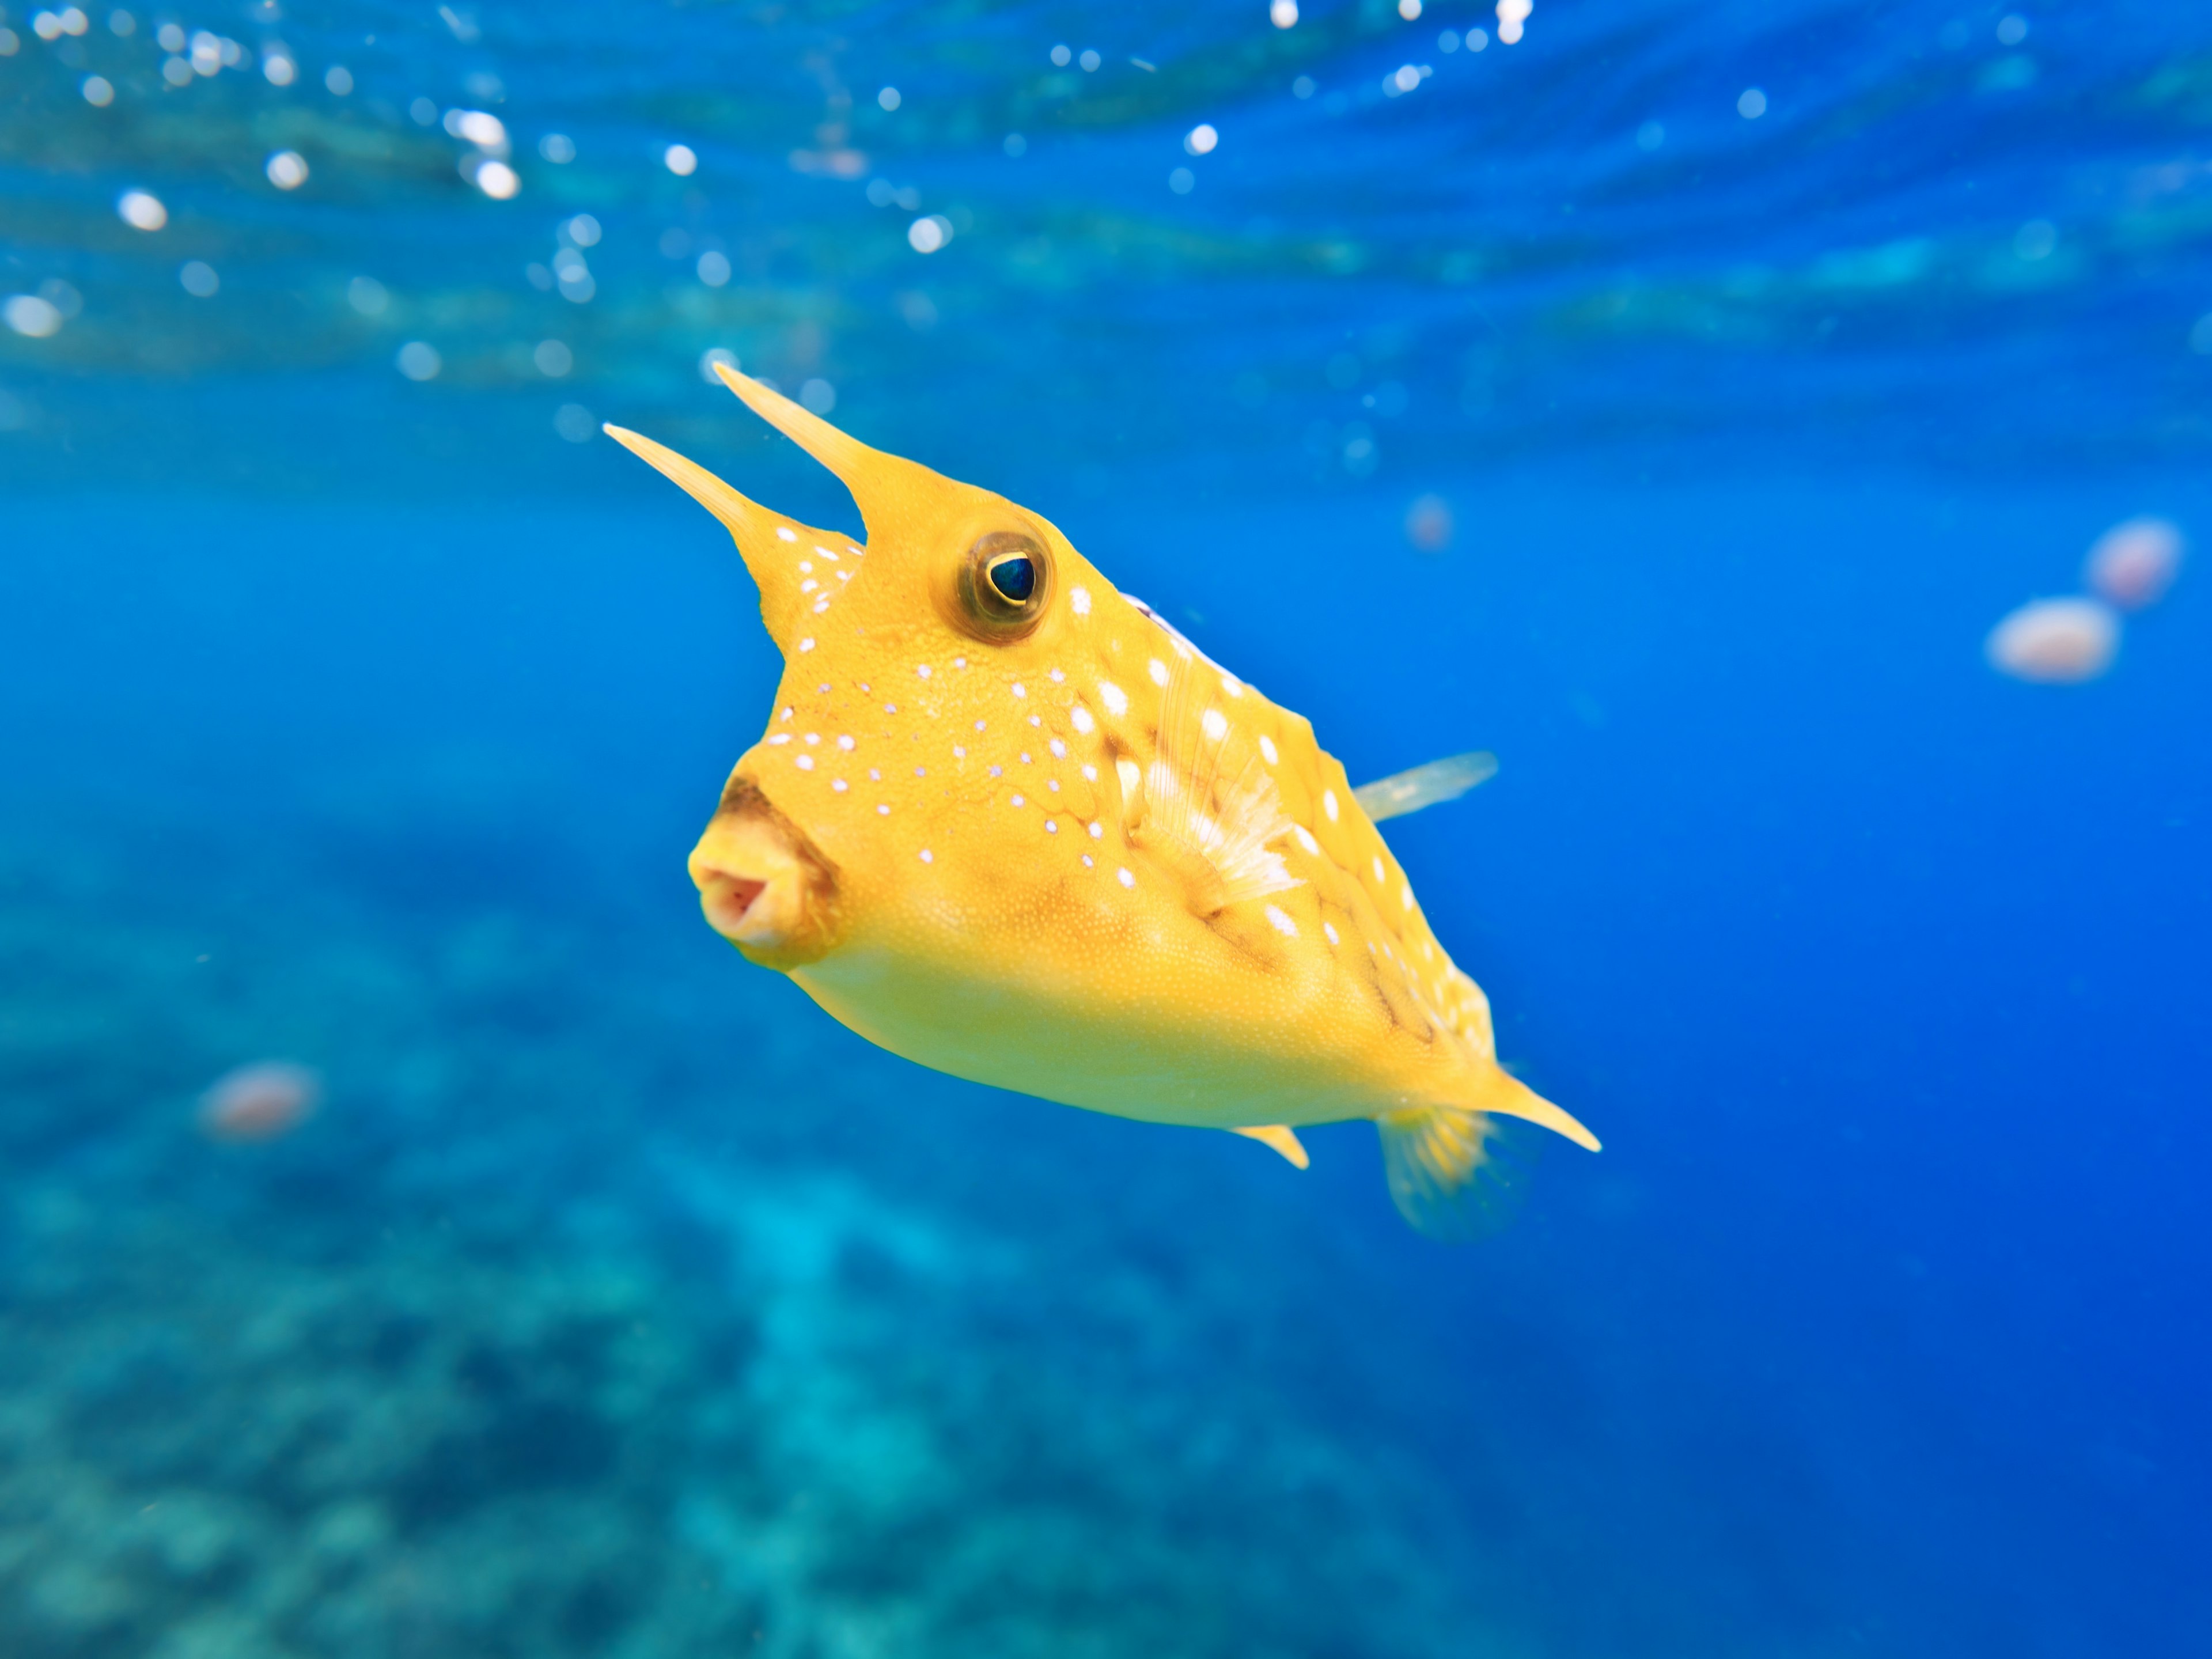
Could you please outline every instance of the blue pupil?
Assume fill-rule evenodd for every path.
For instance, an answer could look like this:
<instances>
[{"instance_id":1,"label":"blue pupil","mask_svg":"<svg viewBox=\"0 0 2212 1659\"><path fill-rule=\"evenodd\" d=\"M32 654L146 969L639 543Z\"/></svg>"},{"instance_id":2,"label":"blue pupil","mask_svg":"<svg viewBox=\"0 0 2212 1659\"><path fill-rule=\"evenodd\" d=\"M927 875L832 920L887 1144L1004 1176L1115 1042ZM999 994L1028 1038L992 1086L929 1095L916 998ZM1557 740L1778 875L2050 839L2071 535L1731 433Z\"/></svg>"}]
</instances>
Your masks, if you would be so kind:
<instances>
[{"instance_id":1,"label":"blue pupil","mask_svg":"<svg viewBox=\"0 0 2212 1659\"><path fill-rule=\"evenodd\" d=\"M993 586L1009 601L1017 604L1024 603L1030 598L1035 589L1036 574L1033 562L1026 557L1017 556L1003 560L989 568L988 575Z\"/></svg>"}]
</instances>

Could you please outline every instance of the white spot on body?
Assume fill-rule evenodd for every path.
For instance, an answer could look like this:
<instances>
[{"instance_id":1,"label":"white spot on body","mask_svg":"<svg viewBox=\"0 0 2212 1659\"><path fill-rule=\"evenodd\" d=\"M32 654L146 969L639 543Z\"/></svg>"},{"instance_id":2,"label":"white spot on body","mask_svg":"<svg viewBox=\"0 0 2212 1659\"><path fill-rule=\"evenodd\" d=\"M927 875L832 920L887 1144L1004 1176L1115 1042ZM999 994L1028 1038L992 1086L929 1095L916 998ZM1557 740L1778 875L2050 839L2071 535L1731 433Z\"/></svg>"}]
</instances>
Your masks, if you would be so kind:
<instances>
[{"instance_id":1,"label":"white spot on body","mask_svg":"<svg viewBox=\"0 0 2212 1659\"><path fill-rule=\"evenodd\" d=\"M889 816L891 809L888 804L879 804L876 809L879 816Z\"/></svg>"},{"instance_id":2,"label":"white spot on body","mask_svg":"<svg viewBox=\"0 0 2212 1659\"><path fill-rule=\"evenodd\" d=\"M928 665L925 664L917 665L916 671L918 677L923 679L928 679L932 674L932 670Z\"/></svg>"},{"instance_id":3,"label":"white spot on body","mask_svg":"<svg viewBox=\"0 0 2212 1659\"><path fill-rule=\"evenodd\" d=\"M821 741L820 735L815 732L809 732L804 735L804 742L810 746L818 746Z\"/></svg>"},{"instance_id":4,"label":"white spot on body","mask_svg":"<svg viewBox=\"0 0 2212 1659\"><path fill-rule=\"evenodd\" d=\"M1087 826L1089 833L1094 840L1103 838L1103 826L1102 822L1094 821Z\"/></svg>"},{"instance_id":5,"label":"white spot on body","mask_svg":"<svg viewBox=\"0 0 2212 1659\"><path fill-rule=\"evenodd\" d=\"M868 775L871 781L880 781L881 778L881 774L879 769L872 768L869 769Z\"/></svg>"},{"instance_id":6,"label":"white spot on body","mask_svg":"<svg viewBox=\"0 0 2212 1659\"><path fill-rule=\"evenodd\" d=\"M1051 682L1056 684L1065 683L1065 675L1061 670L1056 667L1049 671L1048 677Z\"/></svg>"},{"instance_id":7,"label":"white spot on body","mask_svg":"<svg viewBox=\"0 0 2212 1659\"><path fill-rule=\"evenodd\" d=\"M1338 821L1340 811L1339 802L1333 790L1324 790L1322 799L1324 811L1328 819L1333 822Z\"/></svg>"},{"instance_id":8,"label":"white spot on body","mask_svg":"<svg viewBox=\"0 0 2212 1659\"><path fill-rule=\"evenodd\" d=\"M795 542L798 538L795 531L787 526L779 526L775 532L780 539L788 542Z\"/></svg>"},{"instance_id":9,"label":"white spot on body","mask_svg":"<svg viewBox=\"0 0 2212 1659\"><path fill-rule=\"evenodd\" d=\"M1170 683L1170 672L1165 664L1157 658L1148 661L1148 673L1155 684L1164 688Z\"/></svg>"},{"instance_id":10,"label":"white spot on body","mask_svg":"<svg viewBox=\"0 0 2212 1659\"><path fill-rule=\"evenodd\" d=\"M825 596L818 599L811 608L814 614L824 614L829 607L829 598Z\"/></svg>"},{"instance_id":11,"label":"white spot on body","mask_svg":"<svg viewBox=\"0 0 2212 1659\"><path fill-rule=\"evenodd\" d=\"M1371 859L1371 865L1374 878L1379 883L1384 882L1387 878L1384 866L1381 858L1377 856Z\"/></svg>"},{"instance_id":12,"label":"white spot on body","mask_svg":"<svg viewBox=\"0 0 2212 1659\"><path fill-rule=\"evenodd\" d=\"M1318 854L1320 849L1318 842L1310 831L1302 826L1293 826L1294 836L1304 850L1311 854Z\"/></svg>"},{"instance_id":13,"label":"white spot on body","mask_svg":"<svg viewBox=\"0 0 2212 1659\"><path fill-rule=\"evenodd\" d=\"M1062 739L1056 737L1049 741L1049 750L1055 758L1066 758L1067 752L1066 746Z\"/></svg>"},{"instance_id":14,"label":"white spot on body","mask_svg":"<svg viewBox=\"0 0 2212 1659\"><path fill-rule=\"evenodd\" d=\"M919 854L919 860L926 864L933 863L933 854L929 849L924 848Z\"/></svg>"},{"instance_id":15,"label":"white spot on body","mask_svg":"<svg viewBox=\"0 0 2212 1659\"><path fill-rule=\"evenodd\" d=\"M836 740L837 745L841 750L850 752L856 748L855 741L850 735L840 735Z\"/></svg>"},{"instance_id":16,"label":"white spot on body","mask_svg":"<svg viewBox=\"0 0 2212 1659\"><path fill-rule=\"evenodd\" d=\"M1121 688L1110 682L1101 680L1098 688L1101 699L1109 713L1118 717L1125 714L1127 708L1127 698Z\"/></svg>"},{"instance_id":17,"label":"white spot on body","mask_svg":"<svg viewBox=\"0 0 2212 1659\"><path fill-rule=\"evenodd\" d=\"M1077 732L1088 735L1095 729L1095 721L1089 710L1078 704L1070 712L1071 722Z\"/></svg>"},{"instance_id":18,"label":"white spot on body","mask_svg":"<svg viewBox=\"0 0 2212 1659\"><path fill-rule=\"evenodd\" d=\"M1218 744L1224 738L1228 730L1228 723L1225 717L1218 710L1208 708L1201 717L1201 726L1207 738Z\"/></svg>"},{"instance_id":19,"label":"white spot on body","mask_svg":"<svg viewBox=\"0 0 2212 1659\"><path fill-rule=\"evenodd\" d=\"M828 548L816 544L813 551L833 562L838 562L839 556Z\"/></svg>"},{"instance_id":20,"label":"white spot on body","mask_svg":"<svg viewBox=\"0 0 2212 1659\"><path fill-rule=\"evenodd\" d=\"M1081 854L1081 861L1084 866L1087 868L1095 867L1094 860L1090 854Z\"/></svg>"},{"instance_id":21,"label":"white spot on body","mask_svg":"<svg viewBox=\"0 0 2212 1659\"><path fill-rule=\"evenodd\" d=\"M1277 747L1271 737L1263 733L1258 738L1258 744L1264 759L1271 765L1279 763L1279 756Z\"/></svg>"},{"instance_id":22,"label":"white spot on body","mask_svg":"<svg viewBox=\"0 0 2212 1659\"><path fill-rule=\"evenodd\" d=\"M1294 920L1277 906L1270 904L1265 907L1265 915L1270 924L1286 937L1294 938L1298 937L1298 929Z\"/></svg>"},{"instance_id":23,"label":"white spot on body","mask_svg":"<svg viewBox=\"0 0 2212 1659\"><path fill-rule=\"evenodd\" d=\"M1027 696L1025 685L1017 681L1011 685L1011 695L1017 699L1022 699Z\"/></svg>"},{"instance_id":24,"label":"white spot on body","mask_svg":"<svg viewBox=\"0 0 2212 1659\"><path fill-rule=\"evenodd\" d=\"M965 759L967 752L966 749L960 745L954 745L952 751L956 759Z\"/></svg>"},{"instance_id":25,"label":"white spot on body","mask_svg":"<svg viewBox=\"0 0 2212 1659\"><path fill-rule=\"evenodd\" d=\"M1413 909L1415 902L1410 885L1407 884L1401 888L1401 908L1409 912Z\"/></svg>"},{"instance_id":26,"label":"white spot on body","mask_svg":"<svg viewBox=\"0 0 2212 1659\"><path fill-rule=\"evenodd\" d=\"M791 739L789 733L776 733L769 738L768 742L770 745L782 745L789 743Z\"/></svg>"},{"instance_id":27,"label":"white spot on body","mask_svg":"<svg viewBox=\"0 0 2212 1659\"><path fill-rule=\"evenodd\" d=\"M1047 832L1056 834L1057 825L1055 820L1047 819L1044 823L1044 828Z\"/></svg>"},{"instance_id":28,"label":"white spot on body","mask_svg":"<svg viewBox=\"0 0 2212 1659\"><path fill-rule=\"evenodd\" d=\"M795 757L794 763L799 770L808 771L813 769L815 763L812 756L802 753Z\"/></svg>"},{"instance_id":29,"label":"white spot on body","mask_svg":"<svg viewBox=\"0 0 2212 1659\"><path fill-rule=\"evenodd\" d=\"M1328 940L1333 946L1340 944L1340 936L1333 923L1323 921L1323 932Z\"/></svg>"},{"instance_id":30,"label":"white spot on body","mask_svg":"<svg viewBox=\"0 0 2212 1659\"><path fill-rule=\"evenodd\" d=\"M1225 694L1232 698L1240 698L1243 694L1244 687L1231 675L1224 673L1220 678L1223 689Z\"/></svg>"},{"instance_id":31,"label":"white spot on body","mask_svg":"<svg viewBox=\"0 0 2212 1659\"><path fill-rule=\"evenodd\" d=\"M1085 763L1081 768L1081 774L1086 781L1096 783L1097 777L1097 770L1095 765Z\"/></svg>"},{"instance_id":32,"label":"white spot on body","mask_svg":"<svg viewBox=\"0 0 2212 1659\"><path fill-rule=\"evenodd\" d=\"M1126 867L1117 869L1117 879L1126 889L1134 889L1135 878L1132 872Z\"/></svg>"},{"instance_id":33,"label":"white spot on body","mask_svg":"<svg viewBox=\"0 0 2212 1659\"><path fill-rule=\"evenodd\" d=\"M1125 757L1115 761L1116 769L1125 796L1133 795L1139 781L1140 770L1133 761Z\"/></svg>"},{"instance_id":34,"label":"white spot on body","mask_svg":"<svg viewBox=\"0 0 2212 1659\"><path fill-rule=\"evenodd\" d=\"M1091 604L1091 596L1086 589L1079 586L1071 590L1071 605L1074 614L1080 617L1090 614Z\"/></svg>"},{"instance_id":35,"label":"white spot on body","mask_svg":"<svg viewBox=\"0 0 2212 1659\"><path fill-rule=\"evenodd\" d=\"M817 588L818 585L816 581L810 578L800 585L799 591L803 593L812 592Z\"/></svg>"},{"instance_id":36,"label":"white spot on body","mask_svg":"<svg viewBox=\"0 0 2212 1659\"><path fill-rule=\"evenodd\" d=\"M799 644L799 649L802 653L810 652L815 648L816 642L814 639L811 637L802 638Z\"/></svg>"},{"instance_id":37,"label":"white spot on body","mask_svg":"<svg viewBox=\"0 0 2212 1659\"><path fill-rule=\"evenodd\" d=\"M1026 805L1024 797L1019 794L1014 794L1011 799L1011 805L1018 808Z\"/></svg>"},{"instance_id":38,"label":"white spot on body","mask_svg":"<svg viewBox=\"0 0 2212 1659\"><path fill-rule=\"evenodd\" d=\"M839 793L846 793L849 786L842 778L833 780L832 784L833 791Z\"/></svg>"}]
</instances>

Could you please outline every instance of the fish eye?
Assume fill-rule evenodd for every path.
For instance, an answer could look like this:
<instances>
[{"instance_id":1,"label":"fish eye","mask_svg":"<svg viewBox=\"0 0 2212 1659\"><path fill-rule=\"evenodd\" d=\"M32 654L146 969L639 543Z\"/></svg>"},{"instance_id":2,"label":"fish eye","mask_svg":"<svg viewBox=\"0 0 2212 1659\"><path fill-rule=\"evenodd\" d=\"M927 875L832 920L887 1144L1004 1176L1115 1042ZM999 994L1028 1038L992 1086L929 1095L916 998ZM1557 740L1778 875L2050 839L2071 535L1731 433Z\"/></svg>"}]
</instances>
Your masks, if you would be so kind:
<instances>
[{"instance_id":1,"label":"fish eye","mask_svg":"<svg viewBox=\"0 0 2212 1659\"><path fill-rule=\"evenodd\" d=\"M1029 635L1042 618L1049 596L1051 563L1048 551L1036 538L1021 532L999 531L985 533L974 543L963 560L958 582L959 620L968 631L989 642L1010 642Z\"/></svg>"}]
</instances>

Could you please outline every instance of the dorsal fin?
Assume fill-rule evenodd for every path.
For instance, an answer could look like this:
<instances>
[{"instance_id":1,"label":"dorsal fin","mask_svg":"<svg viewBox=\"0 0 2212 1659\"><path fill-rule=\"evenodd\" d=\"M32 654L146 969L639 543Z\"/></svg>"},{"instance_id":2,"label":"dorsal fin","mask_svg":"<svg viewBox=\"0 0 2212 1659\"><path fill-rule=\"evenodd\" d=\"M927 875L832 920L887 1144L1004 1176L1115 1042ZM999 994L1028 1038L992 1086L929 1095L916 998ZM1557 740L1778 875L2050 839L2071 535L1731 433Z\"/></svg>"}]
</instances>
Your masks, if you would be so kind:
<instances>
[{"instance_id":1,"label":"dorsal fin","mask_svg":"<svg viewBox=\"0 0 2212 1659\"><path fill-rule=\"evenodd\" d=\"M1494 775L1498 767L1495 755L1488 751L1472 751L1434 761L1357 787L1353 796L1371 822L1379 822L1460 797Z\"/></svg>"}]
</instances>

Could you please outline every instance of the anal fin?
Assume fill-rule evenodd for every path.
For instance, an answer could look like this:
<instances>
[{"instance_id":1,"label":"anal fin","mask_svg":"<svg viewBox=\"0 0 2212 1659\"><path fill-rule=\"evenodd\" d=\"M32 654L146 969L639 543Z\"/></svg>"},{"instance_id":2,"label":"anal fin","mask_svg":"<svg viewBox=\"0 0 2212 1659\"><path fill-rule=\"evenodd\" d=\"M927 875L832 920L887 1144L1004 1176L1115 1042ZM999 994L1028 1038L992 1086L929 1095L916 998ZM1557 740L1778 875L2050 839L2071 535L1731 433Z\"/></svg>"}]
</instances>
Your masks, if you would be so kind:
<instances>
[{"instance_id":1,"label":"anal fin","mask_svg":"<svg viewBox=\"0 0 2212 1659\"><path fill-rule=\"evenodd\" d=\"M1309 1167L1310 1161L1308 1154L1292 1129L1281 1124L1235 1128L1231 1133L1253 1139L1271 1148L1297 1168L1303 1170Z\"/></svg>"}]
</instances>

